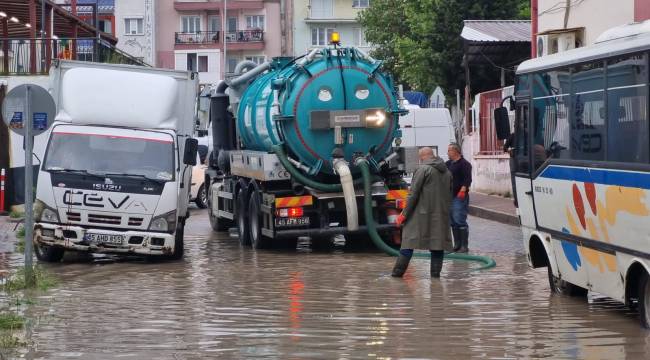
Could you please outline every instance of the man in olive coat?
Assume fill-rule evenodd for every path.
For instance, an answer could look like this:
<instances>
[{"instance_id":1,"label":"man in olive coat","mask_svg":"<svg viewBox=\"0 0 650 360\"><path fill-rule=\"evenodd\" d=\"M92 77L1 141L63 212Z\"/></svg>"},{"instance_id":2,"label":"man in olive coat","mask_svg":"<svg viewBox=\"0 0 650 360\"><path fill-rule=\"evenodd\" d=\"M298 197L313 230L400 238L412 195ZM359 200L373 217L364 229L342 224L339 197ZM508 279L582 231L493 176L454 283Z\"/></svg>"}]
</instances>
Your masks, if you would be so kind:
<instances>
[{"instance_id":1,"label":"man in olive coat","mask_svg":"<svg viewBox=\"0 0 650 360\"><path fill-rule=\"evenodd\" d=\"M431 276L436 278L440 276L443 261L444 251L451 251L453 247L450 231L450 220L449 213L452 201L451 190L452 176L443 160L435 156L431 147L424 147L419 150L420 165L414 174L406 207L397 219L398 226L404 223L402 231L402 240L400 253L391 276L398 277L403 276L409 264L414 249L431 250Z\"/></svg>"}]
</instances>

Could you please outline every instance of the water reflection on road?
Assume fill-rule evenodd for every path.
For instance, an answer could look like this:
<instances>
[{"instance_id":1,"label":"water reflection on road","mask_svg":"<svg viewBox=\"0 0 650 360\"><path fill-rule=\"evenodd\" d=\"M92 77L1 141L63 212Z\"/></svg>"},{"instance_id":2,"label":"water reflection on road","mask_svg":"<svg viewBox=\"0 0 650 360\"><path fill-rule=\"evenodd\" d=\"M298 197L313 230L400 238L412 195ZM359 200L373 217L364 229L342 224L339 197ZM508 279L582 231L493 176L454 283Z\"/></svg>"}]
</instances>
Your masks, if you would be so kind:
<instances>
[{"instance_id":1,"label":"water reflection on road","mask_svg":"<svg viewBox=\"0 0 650 360\"><path fill-rule=\"evenodd\" d=\"M151 263L133 260L119 262L79 260L47 267L59 277L61 285L47 294L29 313L40 321L33 327L32 344L24 356L34 359L133 359L272 358L295 359L411 358L459 359L474 358L535 358L640 359L650 357L649 333L639 328L635 315L619 304L605 298L591 296L589 301L551 296L548 291L545 269L530 270L524 260L519 229L472 218L472 250L495 257L498 266L490 271L469 274L470 262L446 263L440 282L429 278L427 261L417 260L402 280L389 277L393 259L376 252L346 252L340 249L326 252L311 252L306 246L294 251L256 251L240 248L236 240L225 234L212 233L204 212L195 212L186 231L186 255L184 261Z\"/></svg>"}]
</instances>

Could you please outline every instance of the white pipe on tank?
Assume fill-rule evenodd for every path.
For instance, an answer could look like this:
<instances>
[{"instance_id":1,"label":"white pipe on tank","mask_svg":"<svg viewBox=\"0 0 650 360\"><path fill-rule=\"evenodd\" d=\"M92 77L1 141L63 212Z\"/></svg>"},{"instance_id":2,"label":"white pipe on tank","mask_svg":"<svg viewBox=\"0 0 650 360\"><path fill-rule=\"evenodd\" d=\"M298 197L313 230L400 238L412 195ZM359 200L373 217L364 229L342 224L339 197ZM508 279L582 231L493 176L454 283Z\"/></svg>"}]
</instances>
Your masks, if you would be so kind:
<instances>
[{"instance_id":1,"label":"white pipe on tank","mask_svg":"<svg viewBox=\"0 0 650 360\"><path fill-rule=\"evenodd\" d=\"M350 231L354 231L359 229L357 204L352 175L347 162L342 159L334 159L333 166L340 178L345 202L347 217L347 229Z\"/></svg>"}]
</instances>

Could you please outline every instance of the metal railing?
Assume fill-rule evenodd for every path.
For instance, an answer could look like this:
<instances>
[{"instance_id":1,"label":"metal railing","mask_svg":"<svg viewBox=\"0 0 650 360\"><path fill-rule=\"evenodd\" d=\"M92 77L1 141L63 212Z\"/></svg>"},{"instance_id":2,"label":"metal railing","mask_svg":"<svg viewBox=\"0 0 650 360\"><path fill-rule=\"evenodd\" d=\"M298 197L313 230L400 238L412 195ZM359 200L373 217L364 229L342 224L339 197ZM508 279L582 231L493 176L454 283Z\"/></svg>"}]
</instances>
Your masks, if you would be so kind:
<instances>
[{"instance_id":1,"label":"metal railing","mask_svg":"<svg viewBox=\"0 0 650 360\"><path fill-rule=\"evenodd\" d=\"M0 38L0 75L28 75L47 74L53 60L62 59L108 63L113 63L149 66L144 62L116 48L109 43L93 38L86 38L64 39Z\"/></svg>"},{"instance_id":2,"label":"metal railing","mask_svg":"<svg viewBox=\"0 0 650 360\"><path fill-rule=\"evenodd\" d=\"M230 43L237 42L260 42L264 40L264 32L261 30L240 30L236 31L230 31L226 32L226 41Z\"/></svg>"},{"instance_id":3,"label":"metal railing","mask_svg":"<svg viewBox=\"0 0 650 360\"><path fill-rule=\"evenodd\" d=\"M204 44L219 43L220 41L221 31L199 31L193 33L175 32L175 44Z\"/></svg>"}]
</instances>

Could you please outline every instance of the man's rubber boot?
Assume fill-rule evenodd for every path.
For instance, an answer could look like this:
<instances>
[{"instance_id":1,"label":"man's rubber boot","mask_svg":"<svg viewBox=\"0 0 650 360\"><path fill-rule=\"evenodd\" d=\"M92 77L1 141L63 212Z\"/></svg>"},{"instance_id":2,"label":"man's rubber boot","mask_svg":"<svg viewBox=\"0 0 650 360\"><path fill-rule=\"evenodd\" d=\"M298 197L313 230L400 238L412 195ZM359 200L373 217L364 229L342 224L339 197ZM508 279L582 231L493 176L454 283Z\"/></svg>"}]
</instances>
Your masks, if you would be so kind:
<instances>
[{"instance_id":1,"label":"man's rubber boot","mask_svg":"<svg viewBox=\"0 0 650 360\"><path fill-rule=\"evenodd\" d=\"M469 232L467 227L463 227L465 228L459 228L459 233L461 245L460 249L456 252L463 253L467 253L468 251L468 240Z\"/></svg>"},{"instance_id":2,"label":"man's rubber boot","mask_svg":"<svg viewBox=\"0 0 650 360\"><path fill-rule=\"evenodd\" d=\"M453 252L459 252L457 251L461 248L462 242L461 244L461 239L459 231L459 228L453 227L452 226L453 243L454 245Z\"/></svg>"},{"instance_id":3,"label":"man's rubber boot","mask_svg":"<svg viewBox=\"0 0 650 360\"><path fill-rule=\"evenodd\" d=\"M411 257L406 256L402 254L400 254L397 259L392 272L391 276L394 277L402 277L406 271L408 267Z\"/></svg>"},{"instance_id":4,"label":"man's rubber boot","mask_svg":"<svg viewBox=\"0 0 650 360\"><path fill-rule=\"evenodd\" d=\"M431 255L431 262L430 267L431 277L434 278L439 278L442 268L444 255L444 251L430 251Z\"/></svg>"}]
</instances>

